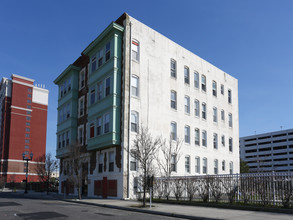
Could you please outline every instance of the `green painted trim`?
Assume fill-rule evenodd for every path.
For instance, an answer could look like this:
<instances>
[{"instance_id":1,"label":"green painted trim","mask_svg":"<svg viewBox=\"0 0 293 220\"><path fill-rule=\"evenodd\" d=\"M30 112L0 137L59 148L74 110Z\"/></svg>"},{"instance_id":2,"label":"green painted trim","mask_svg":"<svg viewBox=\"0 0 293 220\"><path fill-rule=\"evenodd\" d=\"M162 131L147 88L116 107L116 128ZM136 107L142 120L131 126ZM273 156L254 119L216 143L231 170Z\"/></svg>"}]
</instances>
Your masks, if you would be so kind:
<instances>
[{"instance_id":1,"label":"green painted trim","mask_svg":"<svg viewBox=\"0 0 293 220\"><path fill-rule=\"evenodd\" d=\"M58 84L69 71L74 70L79 71L80 69L80 67L77 67L71 64L53 81L57 86Z\"/></svg>"},{"instance_id":2,"label":"green painted trim","mask_svg":"<svg viewBox=\"0 0 293 220\"><path fill-rule=\"evenodd\" d=\"M115 29L122 32L124 31L124 27L119 25L114 22L112 22L96 39L90 43L87 47L82 53L86 55L88 55L89 52L108 34L114 29Z\"/></svg>"}]
</instances>

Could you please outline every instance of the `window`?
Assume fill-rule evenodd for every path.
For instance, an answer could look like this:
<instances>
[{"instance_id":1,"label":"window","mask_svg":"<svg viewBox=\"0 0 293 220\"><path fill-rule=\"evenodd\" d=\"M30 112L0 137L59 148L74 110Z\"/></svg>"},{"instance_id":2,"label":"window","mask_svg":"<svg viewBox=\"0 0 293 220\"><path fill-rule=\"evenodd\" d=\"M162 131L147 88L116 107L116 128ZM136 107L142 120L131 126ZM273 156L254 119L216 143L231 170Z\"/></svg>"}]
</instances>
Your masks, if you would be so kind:
<instances>
[{"instance_id":1,"label":"window","mask_svg":"<svg viewBox=\"0 0 293 220\"><path fill-rule=\"evenodd\" d=\"M109 152L109 172L113 172L114 170L114 152L112 151L113 152Z\"/></svg>"},{"instance_id":2,"label":"window","mask_svg":"<svg viewBox=\"0 0 293 220\"><path fill-rule=\"evenodd\" d=\"M214 174L218 174L218 161L216 158L214 161Z\"/></svg>"},{"instance_id":3,"label":"window","mask_svg":"<svg viewBox=\"0 0 293 220\"><path fill-rule=\"evenodd\" d=\"M138 130L138 122L139 124L138 118L139 120L138 112L134 111L132 111L131 114L131 130L132 132L136 132L137 134Z\"/></svg>"},{"instance_id":4,"label":"window","mask_svg":"<svg viewBox=\"0 0 293 220\"><path fill-rule=\"evenodd\" d=\"M196 157L195 160L195 172L196 174L200 174L200 157Z\"/></svg>"},{"instance_id":5,"label":"window","mask_svg":"<svg viewBox=\"0 0 293 220\"><path fill-rule=\"evenodd\" d=\"M32 93L32 89L30 88L29 88L26 90L30 93Z\"/></svg>"},{"instance_id":6,"label":"window","mask_svg":"<svg viewBox=\"0 0 293 220\"><path fill-rule=\"evenodd\" d=\"M185 143L190 144L190 127L189 126L185 126Z\"/></svg>"},{"instance_id":7,"label":"window","mask_svg":"<svg viewBox=\"0 0 293 220\"><path fill-rule=\"evenodd\" d=\"M185 102L185 113L190 114L190 100L189 96L185 96L185 100L184 98Z\"/></svg>"},{"instance_id":8,"label":"window","mask_svg":"<svg viewBox=\"0 0 293 220\"><path fill-rule=\"evenodd\" d=\"M204 103L202 103L202 118L205 119L206 119L206 104Z\"/></svg>"},{"instance_id":9,"label":"window","mask_svg":"<svg viewBox=\"0 0 293 220\"><path fill-rule=\"evenodd\" d=\"M93 56L91 59L91 72L94 72L96 69L96 56Z\"/></svg>"},{"instance_id":10,"label":"window","mask_svg":"<svg viewBox=\"0 0 293 220\"><path fill-rule=\"evenodd\" d=\"M215 96L216 98L217 94L217 84L214 80L212 83L213 96Z\"/></svg>"},{"instance_id":11,"label":"window","mask_svg":"<svg viewBox=\"0 0 293 220\"><path fill-rule=\"evenodd\" d=\"M84 126L82 125L78 127L78 143L82 145L83 145L84 140L83 136L84 138Z\"/></svg>"},{"instance_id":12,"label":"window","mask_svg":"<svg viewBox=\"0 0 293 220\"><path fill-rule=\"evenodd\" d=\"M62 120L65 121L66 119L66 105L65 107L64 105L63 109L62 113L63 111Z\"/></svg>"},{"instance_id":13,"label":"window","mask_svg":"<svg viewBox=\"0 0 293 220\"><path fill-rule=\"evenodd\" d=\"M194 74L194 86L195 88L199 88L199 73L195 71Z\"/></svg>"},{"instance_id":14,"label":"window","mask_svg":"<svg viewBox=\"0 0 293 220\"><path fill-rule=\"evenodd\" d=\"M215 132L213 135L213 145L214 149L218 149L218 136Z\"/></svg>"},{"instance_id":15,"label":"window","mask_svg":"<svg viewBox=\"0 0 293 220\"><path fill-rule=\"evenodd\" d=\"M67 105L66 116L67 120L70 116L70 104L69 103Z\"/></svg>"},{"instance_id":16,"label":"window","mask_svg":"<svg viewBox=\"0 0 293 220\"><path fill-rule=\"evenodd\" d=\"M233 174L233 164L232 160L229 164L229 173L232 174Z\"/></svg>"},{"instance_id":17,"label":"window","mask_svg":"<svg viewBox=\"0 0 293 220\"><path fill-rule=\"evenodd\" d=\"M64 91L64 96L66 94L67 90L67 81L66 79L63 85Z\"/></svg>"},{"instance_id":18,"label":"window","mask_svg":"<svg viewBox=\"0 0 293 220\"><path fill-rule=\"evenodd\" d=\"M69 146L70 132L71 131L67 131L66 134L66 146Z\"/></svg>"},{"instance_id":19,"label":"window","mask_svg":"<svg viewBox=\"0 0 293 220\"><path fill-rule=\"evenodd\" d=\"M105 82L105 96L108 96L110 93L110 77L106 79Z\"/></svg>"},{"instance_id":20,"label":"window","mask_svg":"<svg viewBox=\"0 0 293 220\"><path fill-rule=\"evenodd\" d=\"M177 109L177 95L176 91L171 91L171 108L176 109Z\"/></svg>"},{"instance_id":21,"label":"window","mask_svg":"<svg viewBox=\"0 0 293 220\"><path fill-rule=\"evenodd\" d=\"M33 101L28 99L27 102L27 103L31 103Z\"/></svg>"},{"instance_id":22,"label":"window","mask_svg":"<svg viewBox=\"0 0 293 220\"><path fill-rule=\"evenodd\" d=\"M26 133L25 136L27 138L31 137L29 136L31 135Z\"/></svg>"},{"instance_id":23,"label":"window","mask_svg":"<svg viewBox=\"0 0 293 220\"><path fill-rule=\"evenodd\" d=\"M71 78L69 78L68 81L68 93L71 89Z\"/></svg>"},{"instance_id":24,"label":"window","mask_svg":"<svg viewBox=\"0 0 293 220\"><path fill-rule=\"evenodd\" d=\"M139 95L139 78L136 76L132 75L131 82L131 94L134 96L138 97Z\"/></svg>"},{"instance_id":25,"label":"window","mask_svg":"<svg viewBox=\"0 0 293 220\"><path fill-rule=\"evenodd\" d=\"M225 171L226 169L226 164L224 159L222 162L222 171Z\"/></svg>"},{"instance_id":26,"label":"window","mask_svg":"<svg viewBox=\"0 0 293 220\"><path fill-rule=\"evenodd\" d=\"M221 143L224 148L225 146L225 136L223 134L221 138Z\"/></svg>"},{"instance_id":27,"label":"window","mask_svg":"<svg viewBox=\"0 0 293 220\"><path fill-rule=\"evenodd\" d=\"M177 156L175 155L171 155L171 172L176 172L177 169L176 165L176 161L177 157L176 159Z\"/></svg>"},{"instance_id":28,"label":"window","mask_svg":"<svg viewBox=\"0 0 293 220\"><path fill-rule=\"evenodd\" d=\"M194 113L196 117L199 117L200 111L199 102L200 101L196 100L194 102Z\"/></svg>"},{"instance_id":29,"label":"window","mask_svg":"<svg viewBox=\"0 0 293 220\"><path fill-rule=\"evenodd\" d=\"M231 105L232 101L232 91L230 90L228 90L228 103L230 103Z\"/></svg>"},{"instance_id":30,"label":"window","mask_svg":"<svg viewBox=\"0 0 293 220\"><path fill-rule=\"evenodd\" d=\"M94 133L95 128L94 130L95 126L93 122L91 122L90 125L90 138L93 138L95 135L95 131Z\"/></svg>"},{"instance_id":31,"label":"window","mask_svg":"<svg viewBox=\"0 0 293 220\"><path fill-rule=\"evenodd\" d=\"M99 117L97 119L97 129L96 127L97 136L101 135L102 133L102 119L103 118Z\"/></svg>"},{"instance_id":32,"label":"window","mask_svg":"<svg viewBox=\"0 0 293 220\"><path fill-rule=\"evenodd\" d=\"M84 96L82 96L79 100L79 117L80 117L84 115Z\"/></svg>"},{"instance_id":33,"label":"window","mask_svg":"<svg viewBox=\"0 0 293 220\"><path fill-rule=\"evenodd\" d=\"M188 67L184 67L184 83L189 84L190 79L189 81L190 78L189 75L189 68Z\"/></svg>"},{"instance_id":34,"label":"window","mask_svg":"<svg viewBox=\"0 0 293 220\"><path fill-rule=\"evenodd\" d=\"M225 85L221 84L221 94L224 95L224 86Z\"/></svg>"},{"instance_id":35,"label":"window","mask_svg":"<svg viewBox=\"0 0 293 220\"><path fill-rule=\"evenodd\" d=\"M206 79L205 75L202 75L201 78L201 83L202 91L206 92Z\"/></svg>"},{"instance_id":36,"label":"window","mask_svg":"<svg viewBox=\"0 0 293 220\"><path fill-rule=\"evenodd\" d=\"M171 60L170 65L170 69L171 77L177 78L176 77L177 74L176 71L177 73L176 68L176 61L172 59Z\"/></svg>"},{"instance_id":37,"label":"window","mask_svg":"<svg viewBox=\"0 0 293 220\"><path fill-rule=\"evenodd\" d=\"M196 128L195 131L195 145L198 145L199 147L200 143L200 132L198 128Z\"/></svg>"},{"instance_id":38,"label":"window","mask_svg":"<svg viewBox=\"0 0 293 220\"><path fill-rule=\"evenodd\" d=\"M60 124L63 120L63 109L62 107L59 111L59 122Z\"/></svg>"},{"instance_id":39,"label":"window","mask_svg":"<svg viewBox=\"0 0 293 220\"><path fill-rule=\"evenodd\" d=\"M65 138L65 133L63 133L62 136L62 147L65 147L65 140L66 136Z\"/></svg>"},{"instance_id":40,"label":"window","mask_svg":"<svg viewBox=\"0 0 293 220\"><path fill-rule=\"evenodd\" d=\"M213 122L216 122L216 124L218 120L217 117L217 109L215 106L213 109Z\"/></svg>"},{"instance_id":41,"label":"window","mask_svg":"<svg viewBox=\"0 0 293 220\"><path fill-rule=\"evenodd\" d=\"M103 84L104 83L100 82L97 84L97 99L98 101L102 99L103 93Z\"/></svg>"},{"instance_id":42,"label":"window","mask_svg":"<svg viewBox=\"0 0 293 220\"><path fill-rule=\"evenodd\" d=\"M171 122L171 140L172 140L176 141L177 139L177 126L176 122Z\"/></svg>"},{"instance_id":43,"label":"window","mask_svg":"<svg viewBox=\"0 0 293 220\"><path fill-rule=\"evenodd\" d=\"M31 119L32 118L27 116L26 119L26 120L30 121Z\"/></svg>"},{"instance_id":44,"label":"window","mask_svg":"<svg viewBox=\"0 0 293 220\"><path fill-rule=\"evenodd\" d=\"M137 169L137 163L136 159L132 156L130 154L130 170L132 171L136 171Z\"/></svg>"},{"instance_id":45,"label":"window","mask_svg":"<svg viewBox=\"0 0 293 220\"><path fill-rule=\"evenodd\" d=\"M98 157L98 161L99 165L98 168L98 172L101 173L103 172L103 153L100 153Z\"/></svg>"},{"instance_id":46,"label":"window","mask_svg":"<svg viewBox=\"0 0 293 220\"><path fill-rule=\"evenodd\" d=\"M110 117L109 113L108 113L104 115L104 133L108 133L110 130Z\"/></svg>"},{"instance_id":47,"label":"window","mask_svg":"<svg viewBox=\"0 0 293 220\"><path fill-rule=\"evenodd\" d=\"M30 128L26 128L26 130L25 128L26 132L30 132Z\"/></svg>"},{"instance_id":48,"label":"window","mask_svg":"<svg viewBox=\"0 0 293 220\"><path fill-rule=\"evenodd\" d=\"M29 149L29 146L27 145L25 145L25 149ZM59 146L59 148L60 148L60 147Z\"/></svg>"},{"instance_id":49,"label":"window","mask_svg":"<svg viewBox=\"0 0 293 220\"><path fill-rule=\"evenodd\" d=\"M58 148L61 148L62 146L62 135L59 135L58 138Z\"/></svg>"},{"instance_id":50,"label":"window","mask_svg":"<svg viewBox=\"0 0 293 220\"><path fill-rule=\"evenodd\" d=\"M94 104L95 102L95 86L93 86L90 91L90 104Z\"/></svg>"},{"instance_id":51,"label":"window","mask_svg":"<svg viewBox=\"0 0 293 220\"><path fill-rule=\"evenodd\" d=\"M233 139L231 138L229 138L229 151L232 152L233 152Z\"/></svg>"},{"instance_id":52,"label":"window","mask_svg":"<svg viewBox=\"0 0 293 220\"><path fill-rule=\"evenodd\" d=\"M105 56L107 62L110 58L110 54L111 56L110 51L110 45L111 45L109 41L106 45L106 58Z\"/></svg>"},{"instance_id":53,"label":"window","mask_svg":"<svg viewBox=\"0 0 293 220\"><path fill-rule=\"evenodd\" d=\"M223 110L221 110L221 120L224 121L225 121L225 111Z\"/></svg>"},{"instance_id":54,"label":"window","mask_svg":"<svg viewBox=\"0 0 293 220\"><path fill-rule=\"evenodd\" d=\"M207 174L207 167L208 169L207 164L207 158L203 158L203 165L202 170L203 174Z\"/></svg>"},{"instance_id":55,"label":"window","mask_svg":"<svg viewBox=\"0 0 293 220\"><path fill-rule=\"evenodd\" d=\"M31 109L31 105L27 105L27 108L30 109Z\"/></svg>"},{"instance_id":56,"label":"window","mask_svg":"<svg viewBox=\"0 0 293 220\"><path fill-rule=\"evenodd\" d=\"M132 40L132 60L139 61L139 48L140 50L139 46L139 42L135 40Z\"/></svg>"},{"instance_id":57,"label":"window","mask_svg":"<svg viewBox=\"0 0 293 220\"><path fill-rule=\"evenodd\" d=\"M85 85L85 68L84 68L80 71L79 76L79 89L82 89Z\"/></svg>"},{"instance_id":58,"label":"window","mask_svg":"<svg viewBox=\"0 0 293 220\"><path fill-rule=\"evenodd\" d=\"M190 173L190 158L191 157L187 156L185 158L185 171L186 173Z\"/></svg>"},{"instance_id":59,"label":"window","mask_svg":"<svg viewBox=\"0 0 293 220\"><path fill-rule=\"evenodd\" d=\"M233 114L229 113L229 127L233 128L232 127L232 115Z\"/></svg>"},{"instance_id":60,"label":"window","mask_svg":"<svg viewBox=\"0 0 293 220\"><path fill-rule=\"evenodd\" d=\"M30 126L30 122L26 122L26 126Z\"/></svg>"},{"instance_id":61,"label":"window","mask_svg":"<svg viewBox=\"0 0 293 220\"><path fill-rule=\"evenodd\" d=\"M207 133L204 129L202 132L202 146L206 147L207 145Z\"/></svg>"}]
</instances>

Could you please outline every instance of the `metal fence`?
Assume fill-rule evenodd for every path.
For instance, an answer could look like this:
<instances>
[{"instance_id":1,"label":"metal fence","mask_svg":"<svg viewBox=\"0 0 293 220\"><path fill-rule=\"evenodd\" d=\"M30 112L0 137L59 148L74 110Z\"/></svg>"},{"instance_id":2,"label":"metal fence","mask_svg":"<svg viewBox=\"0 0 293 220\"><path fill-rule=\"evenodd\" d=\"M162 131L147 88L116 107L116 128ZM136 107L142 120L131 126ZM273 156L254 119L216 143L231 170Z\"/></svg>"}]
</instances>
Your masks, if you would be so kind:
<instances>
[{"instance_id":1,"label":"metal fence","mask_svg":"<svg viewBox=\"0 0 293 220\"><path fill-rule=\"evenodd\" d=\"M215 202L220 202L231 203L238 202L246 204L255 204L270 205L288 207L293 207L293 172L283 173L276 173L254 173L242 174L220 175L181 176L179 177L164 177L156 178L153 189L155 198L164 199L189 200L192 201Z\"/></svg>"}]
</instances>

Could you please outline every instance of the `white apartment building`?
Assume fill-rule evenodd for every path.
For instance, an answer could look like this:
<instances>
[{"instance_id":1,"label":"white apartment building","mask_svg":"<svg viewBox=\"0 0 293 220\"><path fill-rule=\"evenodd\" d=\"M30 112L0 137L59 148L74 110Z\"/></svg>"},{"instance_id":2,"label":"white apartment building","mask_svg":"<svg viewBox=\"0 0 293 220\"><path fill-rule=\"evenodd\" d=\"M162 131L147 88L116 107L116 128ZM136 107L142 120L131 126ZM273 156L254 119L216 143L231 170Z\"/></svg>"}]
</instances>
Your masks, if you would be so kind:
<instances>
[{"instance_id":1,"label":"white apartment building","mask_svg":"<svg viewBox=\"0 0 293 220\"><path fill-rule=\"evenodd\" d=\"M289 130L284 130L243 137L240 138L240 156L242 160L246 161L249 167L251 172L286 172L293 171L293 129L287 129Z\"/></svg>"}]
</instances>

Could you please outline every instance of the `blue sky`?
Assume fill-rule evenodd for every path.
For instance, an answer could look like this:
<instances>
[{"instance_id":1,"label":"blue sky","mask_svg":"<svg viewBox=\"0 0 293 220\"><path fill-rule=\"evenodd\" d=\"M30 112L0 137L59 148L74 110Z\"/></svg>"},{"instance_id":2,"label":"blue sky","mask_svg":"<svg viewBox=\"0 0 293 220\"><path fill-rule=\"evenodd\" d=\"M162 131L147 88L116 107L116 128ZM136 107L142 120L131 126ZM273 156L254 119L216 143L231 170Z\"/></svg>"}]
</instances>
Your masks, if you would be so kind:
<instances>
[{"instance_id":1,"label":"blue sky","mask_svg":"<svg viewBox=\"0 0 293 220\"><path fill-rule=\"evenodd\" d=\"M50 92L49 99L47 138L47 151L55 154L56 142L57 100L57 88L52 81L67 67L78 58L82 50L104 30L110 23L118 18L123 12L127 12L133 17L142 22L238 79L239 83L239 101L240 137L254 134L279 130L281 125L285 129L293 128L293 104L291 96L293 92L293 1L289 0L201 0L160 0L136 1L132 0L114 1L96 1L92 0L74 1L57 0L43 1L35 0L15 1L0 1L0 77L10 77L12 73L35 79L35 83L43 83Z\"/></svg>"}]
</instances>

